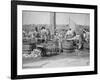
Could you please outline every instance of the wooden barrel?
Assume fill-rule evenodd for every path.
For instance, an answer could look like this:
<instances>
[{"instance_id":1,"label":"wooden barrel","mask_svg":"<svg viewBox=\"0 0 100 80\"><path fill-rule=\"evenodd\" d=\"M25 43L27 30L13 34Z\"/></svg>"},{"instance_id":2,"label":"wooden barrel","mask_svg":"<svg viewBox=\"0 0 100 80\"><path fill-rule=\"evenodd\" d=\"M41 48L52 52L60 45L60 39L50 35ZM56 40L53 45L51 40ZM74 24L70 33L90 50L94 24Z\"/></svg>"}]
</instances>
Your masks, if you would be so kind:
<instances>
[{"instance_id":1,"label":"wooden barrel","mask_svg":"<svg viewBox=\"0 0 100 80\"><path fill-rule=\"evenodd\" d=\"M28 45L23 45L23 50L30 50L31 46L31 45L26 44Z\"/></svg>"},{"instance_id":2,"label":"wooden barrel","mask_svg":"<svg viewBox=\"0 0 100 80\"><path fill-rule=\"evenodd\" d=\"M91 48L90 47L90 44L85 42L84 41L83 47L87 49Z\"/></svg>"},{"instance_id":3,"label":"wooden barrel","mask_svg":"<svg viewBox=\"0 0 100 80\"><path fill-rule=\"evenodd\" d=\"M23 52L24 53L28 53L33 50L36 46L35 44L23 44L22 48Z\"/></svg>"},{"instance_id":4,"label":"wooden barrel","mask_svg":"<svg viewBox=\"0 0 100 80\"><path fill-rule=\"evenodd\" d=\"M29 53L31 49L31 45L26 44L28 45L23 44L22 48L23 54L29 54Z\"/></svg>"},{"instance_id":5,"label":"wooden barrel","mask_svg":"<svg viewBox=\"0 0 100 80\"><path fill-rule=\"evenodd\" d=\"M69 52L75 51L74 50L74 46L72 41L63 41L62 43L62 47L64 51Z\"/></svg>"}]
</instances>

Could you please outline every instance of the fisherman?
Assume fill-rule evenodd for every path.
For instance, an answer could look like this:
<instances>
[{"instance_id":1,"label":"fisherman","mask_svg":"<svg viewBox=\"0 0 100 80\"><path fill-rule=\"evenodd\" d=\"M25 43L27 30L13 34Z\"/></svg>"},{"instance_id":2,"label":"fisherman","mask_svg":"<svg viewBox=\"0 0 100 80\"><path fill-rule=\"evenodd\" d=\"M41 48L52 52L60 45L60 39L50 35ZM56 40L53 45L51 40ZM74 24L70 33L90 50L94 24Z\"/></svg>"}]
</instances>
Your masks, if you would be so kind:
<instances>
[{"instance_id":1,"label":"fisherman","mask_svg":"<svg viewBox=\"0 0 100 80\"><path fill-rule=\"evenodd\" d=\"M47 40L47 31L45 27L42 27L40 32L42 40L44 41L42 42L46 42Z\"/></svg>"},{"instance_id":2,"label":"fisherman","mask_svg":"<svg viewBox=\"0 0 100 80\"><path fill-rule=\"evenodd\" d=\"M33 39L35 38L34 33L35 32L31 30L28 34L29 34L30 38Z\"/></svg>"},{"instance_id":3,"label":"fisherman","mask_svg":"<svg viewBox=\"0 0 100 80\"><path fill-rule=\"evenodd\" d=\"M39 37L39 32L37 27L36 26L33 34L36 38Z\"/></svg>"},{"instance_id":4,"label":"fisherman","mask_svg":"<svg viewBox=\"0 0 100 80\"><path fill-rule=\"evenodd\" d=\"M51 36L50 30L48 28L47 30L47 40L50 40Z\"/></svg>"},{"instance_id":5,"label":"fisherman","mask_svg":"<svg viewBox=\"0 0 100 80\"><path fill-rule=\"evenodd\" d=\"M24 29L22 32L23 39L26 35L26 33Z\"/></svg>"},{"instance_id":6,"label":"fisherman","mask_svg":"<svg viewBox=\"0 0 100 80\"><path fill-rule=\"evenodd\" d=\"M89 43L89 39L90 37L89 32L84 29L83 31L84 39L87 43Z\"/></svg>"},{"instance_id":7,"label":"fisherman","mask_svg":"<svg viewBox=\"0 0 100 80\"><path fill-rule=\"evenodd\" d=\"M72 38L75 36L76 36L76 35L75 31L70 28L66 31L65 35L65 39Z\"/></svg>"},{"instance_id":8,"label":"fisherman","mask_svg":"<svg viewBox=\"0 0 100 80\"><path fill-rule=\"evenodd\" d=\"M55 37L58 42L59 51L59 55L61 53L62 47L63 36L61 32L58 33L57 31Z\"/></svg>"}]
</instances>

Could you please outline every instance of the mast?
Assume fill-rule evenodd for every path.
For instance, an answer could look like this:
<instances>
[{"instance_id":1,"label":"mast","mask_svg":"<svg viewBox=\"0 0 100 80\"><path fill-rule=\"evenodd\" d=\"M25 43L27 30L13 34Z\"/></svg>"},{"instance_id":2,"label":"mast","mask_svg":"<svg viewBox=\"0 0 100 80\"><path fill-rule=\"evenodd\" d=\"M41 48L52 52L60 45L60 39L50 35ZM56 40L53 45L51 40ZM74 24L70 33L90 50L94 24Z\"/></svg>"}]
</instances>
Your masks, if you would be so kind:
<instances>
[{"instance_id":1,"label":"mast","mask_svg":"<svg viewBox=\"0 0 100 80\"><path fill-rule=\"evenodd\" d=\"M56 12L54 12L54 34L56 34Z\"/></svg>"},{"instance_id":2,"label":"mast","mask_svg":"<svg viewBox=\"0 0 100 80\"><path fill-rule=\"evenodd\" d=\"M52 33L55 34L56 26L56 12L51 12L50 14L50 18L51 30Z\"/></svg>"},{"instance_id":3,"label":"mast","mask_svg":"<svg viewBox=\"0 0 100 80\"><path fill-rule=\"evenodd\" d=\"M70 15L69 17L69 28L70 26Z\"/></svg>"}]
</instances>

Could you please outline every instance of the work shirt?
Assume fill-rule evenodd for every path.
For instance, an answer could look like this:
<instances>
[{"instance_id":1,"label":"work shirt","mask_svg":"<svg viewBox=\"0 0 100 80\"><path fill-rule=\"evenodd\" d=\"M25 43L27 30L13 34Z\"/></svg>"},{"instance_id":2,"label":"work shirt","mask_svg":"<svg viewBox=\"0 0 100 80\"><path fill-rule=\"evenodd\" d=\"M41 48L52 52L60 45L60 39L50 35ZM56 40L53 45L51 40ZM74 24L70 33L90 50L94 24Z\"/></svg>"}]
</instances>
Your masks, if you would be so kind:
<instances>
[{"instance_id":1,"label":"work shirt","mask_svg":"<svg viewBox=\"0 0 100 80\"><path fill-rule=\"evenodd\" d=\"M41 38L46 40L47 38L47 30L46 29L42 29L40 33L41 33Z\"/></svg>"},{"instance_id":2,"label":"work shirt","mask_svg":"<svg viewBox=\"0 0 100 80\"><path fill-rule=\"evenodd\" d=\"M65 35L65 39L74 37L76 35L75 31L71 30L68 30Z\"/></svg>"}]
</instances>

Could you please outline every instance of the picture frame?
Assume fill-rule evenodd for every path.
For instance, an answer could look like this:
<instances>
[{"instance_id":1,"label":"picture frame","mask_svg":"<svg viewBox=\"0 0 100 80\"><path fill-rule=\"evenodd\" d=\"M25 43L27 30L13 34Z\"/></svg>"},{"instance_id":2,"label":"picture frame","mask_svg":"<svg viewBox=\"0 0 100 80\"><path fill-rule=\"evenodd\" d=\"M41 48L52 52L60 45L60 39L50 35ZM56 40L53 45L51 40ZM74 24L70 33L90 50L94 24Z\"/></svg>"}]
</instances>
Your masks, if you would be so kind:
<instances>
[{"instance_id":1,"label":"picture frame","mask_svg":"<svg viewBox=\"0 0 100 80\"><path fill-rule=\"evenodd\" d=\"M92 5L80 4L58 3L41 2L29 1L11 1L11 79L18 79L35 78L53 77L69 76L84 75L97 74L97 40L97 5ZM44 12L45 16L48 14L50 14L49 12L51 12L53 16L55 15L54 13L56 13L56 18L50 20L54 27L55 26L55 22L57 24L57 21L54 20L58 18L64 20L61 18L57 17L57 15L60 15L65 13L67 15L69 14L74 17L73 20L75 19L76 14L82 15L81 18L82 21L82 16L84 16L84 14L89 14L89 20L87 19L86 23L90 22L90 26L89 24L90 30L90 53L89 59L90 65L87 67L75 67L77 66L70 68L70 66L67 70L67 67L53 68L47 68L49 67L38 69L39 68L29 69L23 68L23 57L22 53L23 53L22 49L23 45L22 38L23 34L22 33L23 27L22 27L24 23L27 23L33 21L34 24L36 20L37 19L35 13L35 12L40 15ZM29 21L29 15L31 15L33 14L35 15L35 19ZM68 69L71 70L71 69L75 69L76 70L68 71ZM46 23L47 19L47 17L46 17L46 21L44 19L45 24ZM68 18L68 20L71 20L73 18ZM28 13L29 13L28 17L26 17ZM43 16L42 19L42 20L40 19L41 22L43 20ZM77 19L75 20L79 22L79 20ZM32 10L34 12L31 14ZM45 14L45 12L47 12L49 13ZM58 23L60 22L62 21L58 21ZM39 22L39 21L40 20L36 21ZM70 24L72 23L70 22L69 22ZM59 61L58 63L60 63ZM80 63L82 63L81 61ZM40 64L39 62L38 64Z\"/></svg>"}]
</instances>

